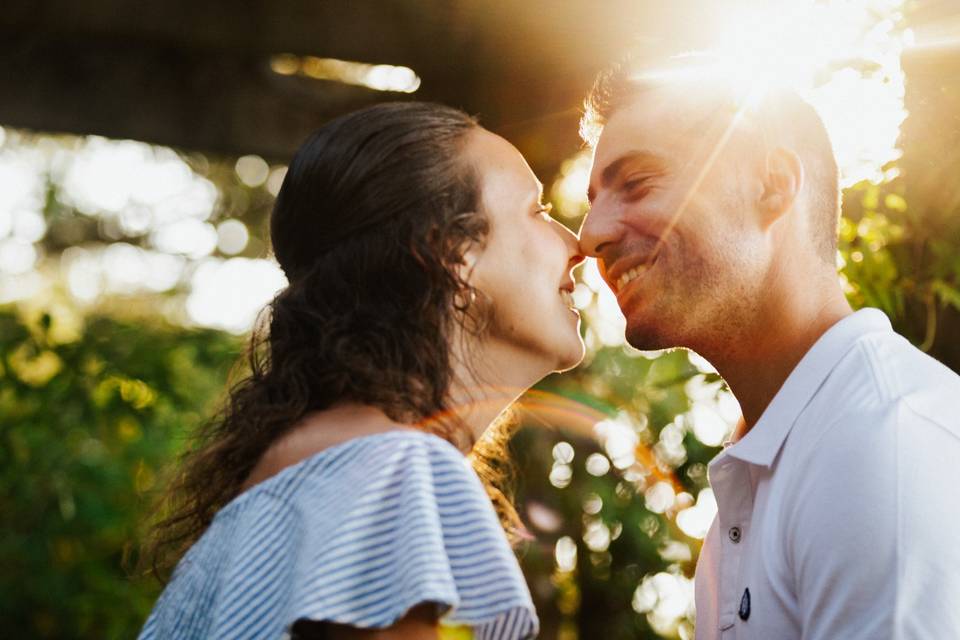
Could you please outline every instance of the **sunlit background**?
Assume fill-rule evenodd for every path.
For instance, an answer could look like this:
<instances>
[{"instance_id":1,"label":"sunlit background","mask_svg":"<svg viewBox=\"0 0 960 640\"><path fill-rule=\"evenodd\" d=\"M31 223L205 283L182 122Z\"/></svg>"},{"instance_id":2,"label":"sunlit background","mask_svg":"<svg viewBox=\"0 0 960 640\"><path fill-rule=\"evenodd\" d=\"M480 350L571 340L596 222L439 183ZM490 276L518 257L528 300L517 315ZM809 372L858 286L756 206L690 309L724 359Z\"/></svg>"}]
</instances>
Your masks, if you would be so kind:
<instances>
[{"instance_id":1,"label":"sunlit background","mask_svg":"<svg viewBox=\"0 0 960 640\"><path fill-rule=\"evenodd\" d=\"M90 305L111 296L182 291L180 304L165 307L170 319L242 333L248 330L257 311L285 282L260 246L251 260L236 256L247 252L250 231L224 207L223 196L208 175L208 162L193 163L172 150L131 141L41 135L0 128L0 237L2 241L0 303L52 295L61 287L77 304ZM899 60L904 47L913 42L912 30L899 27L902 0L807 2L799 1L730 12L719 26L714 50L732 62L747 83L789 85L815 105L826 123L835 146L845 187L866 179L877 184L896 176L897 141L904 118L904 75ZM415 92L420 81L411 68L364 64L306 56L277 55L270 61L274 73L340 81L386 91ZM44 212L52 187L60 204L100 227L110 244L73 247L59 255L45 255L40 244L50 229ZM618 345L624 341L615 302L588 265L577 299L582 308L596 315L589 336L592 344ZM588 150L567 159L551 191L561 216L578 221L586 210L585 194L590 162ZM233 166L237 182L251 190L262 189L275 197L286 169L253 155L237 158ZM70 244L70 228L54 229L62 243Z\"/></svg>"},{"instance_id":2,"label":"sunlit background","mask_svg":"<svg viewBox=\"0 0 960 640\"><path fill-rule=\"evenodd\" d=\"M0 126L0 301L23 330L10 332L0 373L20 382L0 393L2 415L36 421L30 399L72 372L76 384L91 384L91 406L119 416L81 433L74 424L63 437L78 464L101 464L107 452L136 451L122 475L140 496L153 488L163 459L179 447L183 431L210 410L228 365L261 309L286 282L269 254L265 220L285 174L284 164L255 155L219 156L105 137L50 134ZM704 467L739 419L739 405L709 363L692 352L638 353L624 343L624 319L591 260L579 272L574 299L583 316L587 358L579 370L549 379L526 399L528 425L516 439L521 467L521 512L536 539L520 554L549 638L591 640L601 627L605 637L694 637L693 570L700 544L717 509ZM787 85L815 105L827 125L841 166L847 214L842 224L841 277L854 305L871 304L921 328L911 337L931 348L936 340L938 309L960 306L960 267L947 256L922 268L905 264L906 244L921 226L904 193L899 142L907 114L904 52L954 46L960 19L948 30L908 21L903 0L796 2L735 2L690 17L710 20L710 40L701 47L733 62L739 80L751 86ZM342 84L417 98L422 80L415 68L278 52L269 58L269 70L278 77ZM95 548L104 562L113 562L107 548L129 538L131 524L115 522L106 547L87 543L73 528L83 501L67 476L57 476L50 518L59 519L43 556L61 573L77 570ZM585 214L590 150L571 148L554 176L544 175L559 220L576 229ZM172 353L163 366L134 375L95 351L76 356L86 337L98 335L99 345L129 339L137 348L110 347L117 361L156 349ZM34 614L16 619L41 637L63 637L54 610L33 604ZM13 457L27 468L35 468L38 422L31 432L7 432ZM147 587L118 628L128 635L154 593ZM165 392L176 398L178 381L205 390L203 399L163 402ZM168 327L174 337L128 337L138 323ZM150 425L160 420L169 435L148 435ZM88 601L86 625L101 624ZM124 508L135 512L138 502L125 497ZM89 320L110 317L117 326Z\"/></svg>"}]
</instances>

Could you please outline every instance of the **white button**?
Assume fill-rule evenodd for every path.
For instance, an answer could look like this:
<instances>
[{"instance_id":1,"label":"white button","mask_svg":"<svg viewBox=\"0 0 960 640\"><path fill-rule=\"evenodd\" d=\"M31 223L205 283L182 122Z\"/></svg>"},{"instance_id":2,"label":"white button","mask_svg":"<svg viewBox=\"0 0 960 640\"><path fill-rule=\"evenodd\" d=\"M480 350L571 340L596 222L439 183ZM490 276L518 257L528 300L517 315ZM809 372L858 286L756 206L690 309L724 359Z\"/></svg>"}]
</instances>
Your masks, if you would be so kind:
<instances>
[{"instance_id":1,"label":"white button","mask_svg":"<svg viewBox=\"0 0 960 640\"><path fill-rule=\"evenodd\" d=\"M736 544L740 542L742 536L741 527L735 526L728 529L728 536L731 541Z\"/></svg>"}]
</instances>

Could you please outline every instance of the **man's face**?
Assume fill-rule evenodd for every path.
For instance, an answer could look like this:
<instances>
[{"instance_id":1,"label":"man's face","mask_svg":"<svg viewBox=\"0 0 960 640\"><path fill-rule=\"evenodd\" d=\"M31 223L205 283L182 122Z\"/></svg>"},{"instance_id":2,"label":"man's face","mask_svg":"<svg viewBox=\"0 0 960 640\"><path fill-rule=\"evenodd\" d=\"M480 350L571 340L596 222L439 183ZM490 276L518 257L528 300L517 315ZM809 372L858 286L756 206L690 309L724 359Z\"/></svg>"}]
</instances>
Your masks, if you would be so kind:
<instances>
[{"instance_id":1,"label":"man's face","mask_svg":"<svg viewBox=\"0 0 960 640\"><path fill-rule=\"evenodd\" d=\"M613 114L603 131L595 151L590 181L591 209L580 232L582 252L597 257L601 274L612 289L627 320L627 341L640 350L687 346L698 349L729 332L757 309L763 279L757 257L764 253L752 208L763 187L749 155L726 134L733 116L705 102L697 105L682 88L651 90Z\"/></svg>"}]
</instances>

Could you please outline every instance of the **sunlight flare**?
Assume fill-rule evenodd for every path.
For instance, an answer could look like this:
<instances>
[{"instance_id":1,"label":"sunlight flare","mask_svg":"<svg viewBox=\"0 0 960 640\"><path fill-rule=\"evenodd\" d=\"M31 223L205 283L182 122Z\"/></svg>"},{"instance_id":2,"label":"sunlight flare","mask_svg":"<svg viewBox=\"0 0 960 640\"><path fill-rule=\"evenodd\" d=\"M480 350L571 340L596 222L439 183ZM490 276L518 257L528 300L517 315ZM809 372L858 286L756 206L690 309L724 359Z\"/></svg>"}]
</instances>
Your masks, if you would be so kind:
<instances>
[{"instance_id":1,"label":"sunlight flare","mask_svg":"<svg viewBox=\"0 0 960 640\"><path fill-rule=\"evenodd\" d=\"M823 119L831 138L840 165L842 186L846 187L865 179L878 183L884 180L883 167L901 156L897 144L901 125L907 114L904 106L905 80L900 57L911 40L911 33L901 27L903 0L796 0L792 2L752 3L726 13L715 31L715 42L709 50L729 62L729 76L742 86L745 94L754 96L772 88L790 88L813 105Z\"/></svg>"}]
</instances>

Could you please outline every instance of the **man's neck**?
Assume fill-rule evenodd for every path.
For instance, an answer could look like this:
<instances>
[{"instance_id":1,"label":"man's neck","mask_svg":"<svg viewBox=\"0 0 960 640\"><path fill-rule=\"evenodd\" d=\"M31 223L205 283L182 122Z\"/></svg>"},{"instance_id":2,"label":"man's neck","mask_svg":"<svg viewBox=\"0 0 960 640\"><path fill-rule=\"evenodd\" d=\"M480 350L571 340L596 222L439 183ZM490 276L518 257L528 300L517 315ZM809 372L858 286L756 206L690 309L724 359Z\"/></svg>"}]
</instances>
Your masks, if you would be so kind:
<instances>
[{"instance_id":1,"label":"man's neck","mask_svg":"<svg viewBox=\"0 0 960 640\"><path fill-rule=\"evenodd\" d=\"M727 382L741 406L744 423L738 427L735 439L749 431L757 422L799 362L827 330L853 311L839 290L834 294L815 300L801 300L790 297L771 303L752 326L746 327L737 341L741 348L733 349L721 348L712 360L708 354L704 354L716 366L718 371Z\"/></svg>"}]
</instances>

